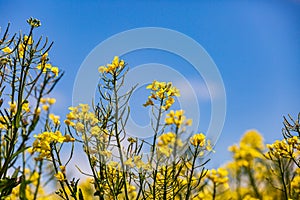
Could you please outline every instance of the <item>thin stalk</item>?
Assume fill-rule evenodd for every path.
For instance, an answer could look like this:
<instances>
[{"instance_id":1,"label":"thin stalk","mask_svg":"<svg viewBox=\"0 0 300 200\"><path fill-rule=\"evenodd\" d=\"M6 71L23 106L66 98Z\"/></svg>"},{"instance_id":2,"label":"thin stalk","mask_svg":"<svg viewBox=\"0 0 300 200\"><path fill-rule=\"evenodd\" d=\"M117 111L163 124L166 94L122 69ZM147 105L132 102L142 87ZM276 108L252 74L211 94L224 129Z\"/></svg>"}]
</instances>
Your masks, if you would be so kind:
<instances>
[{"instance_id":1,"label":"thin stalk","mask_svg":"<svg viewBox=\"0 0 300 200\"><path fill-rule=\"evenodd\" d=\"M287 188L284 176L284 171L281 160L280 159L279 157L278 159L278 163L280 172L280 176L282 183L284 190L283 188L284 194L284 196L286 200L288 200L288 197Z\"/></svg>"},{"instance_id":2,"label":"thin stalk","mask_svg":"<svg viewBox=\"0 0 300 200\"><path fill-rule=\"evenodd\" d=\"M120 141L118 126L118 121L119 115L118 110L119 112L119 105L117 89L117 76L118 75L114 74L113 79L113 90L115 101L115 114L114 118L115 118L114 124L114 128L116 137L117 145L120 158L120 160L122 168L122 172L125 195L125 199L128 200L129 200L128 195L126 180L125 166L124 163L122 149Z\"/></svg>"},{"instance_id":3,"label":"thin stalk","mask_svg":"<svg viewBox=\"0 0 300 200\"><path fill-rule=\"evenodd\" d=\"M156 126L155 128L153 140L151 149L150 164L151 166L152 164L152 163L154 155L156 145L156 141L157 137L160 124L161 116L162 112L163 98L162 98L160 102L159 110L158 115Z\"/></svg>"},{"instance_id":4,"label":"thin stalk","mask_svg":"<svg viewBox=\"0 0 300 200\"><path fill-rule=\"evenodd\" d=\"M247 171L250 181L252 187L256 198L262 199L261 198L261 197L258 190L255 180L251 172L250 166L248 166L247 169Z\"/></svg>"},{"instance_id":5,"label":"thin stalk","mask_svg":"<svg viewBox=\"0 0 300 200\"><path fill-rule=\"evenodd\" d=\"M213 184L213 192L212 199L215 200L216 198L216 186L217 188L215 181Z\"/></svg>"},{"instance_id":6,"label":"thin stalk","mask_svg":"<svg viewBox=\"0 0 300 200\"><path fill-rule=\"evenodd\" d=\"M197 145L195 151L195 153L193 157L192 167L190 175L188 182L186 197L187 200L188 200L191 192L191 183L194 171L194 167L195 165L198 152L199 145Z\"/></svg>"}]
</instances>

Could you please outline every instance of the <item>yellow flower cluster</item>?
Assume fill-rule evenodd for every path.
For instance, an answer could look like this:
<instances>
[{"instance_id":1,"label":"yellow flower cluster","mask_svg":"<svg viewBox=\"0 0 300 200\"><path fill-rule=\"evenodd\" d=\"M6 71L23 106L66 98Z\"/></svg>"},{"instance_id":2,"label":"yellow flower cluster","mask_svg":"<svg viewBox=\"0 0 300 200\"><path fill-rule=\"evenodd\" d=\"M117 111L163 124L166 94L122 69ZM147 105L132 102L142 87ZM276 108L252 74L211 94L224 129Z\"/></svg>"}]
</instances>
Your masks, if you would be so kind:
<instances>
[{"instance_id":1,"label":"yellow flower cluster","mask_svg":"<svg viewBox=\"0 0 300 200\"><path fill-rule=\"evenodd\" d=\"M24 172L26 179L27 182L25 190L26 199L34 199L34 193L37 185L38 183L39 175L40 174L36 171L31 170L27 168L24 171ZM20 198L20 190L21 184L18 185L18 186L12 189L12 193L8 196L2 199L7 200L19 200ZM38 189L38 199L43 200L49 200L50 195L47 195L43 187L40 186Z\"/></svg>"},{"instance_id":2,"label":"yellow flower cluster","mask_svg":"<svg viewBox=\"0 0 300 200\"><path fill-rule=\"evenodd\" d=\"M184 115L184 111L182 110L175 110L177 111L171 110L167 115L165 119L165 123L168 125L172 125L173 124L178 128L182 125L191 126L192 124L192 119L186 119L186 117Z\"/></svg>"},{"instance_id":3,"label":"yellow flower cluster","mask_svg":"<svg viewBox=\"0 0 300 200\"><path fill-rule=\"evenodd\" d=\"M38 152L39 154L36 160L48 159L51 158L51 143L54 143L73 142L76 140L69 135L67 135L63 136L61 132L59 131L55 131L57 132L44 132L38 135L34 135L34 136L36 139L33 143L31 148L29 150L30 153Z\"/></svg>"},{"instance_id":4,"label":"yellow flower cluster","mask_svg":"<svg viewBox=\"0 0 300 200\"><path fill-rule=\"evenodd\" d=\"M226 169L222 168L218 168L216 171L216 169L212 169L207 172L206 177L210 180L215 184L217 185L221 185L221 184L227 188L229 187L228 182L229 178L228 180L228 171Z\"/></svg>"},{"instance_id":5,"label":"yellow flower cluster","mask_svg":"<svg viewBox=\"0 0 300 200\"><path fill-rule=\"evenodd\" d=\"M59 172L54 175L57 179L58 181L62 181L66 180L65 177L64 173L61 172L61 171L57 171Z\"/></svg>"},{"instance_id":6,"label":"yellow flower cluster","mask_svg":"<svg viewBox=\"0 0 300 200\"><path fill-rule=\"evenodd\" d=\"M73 107L69 107L70 113L69 112L66 116L67 120L65 121L69 126L69 124L73 126L75 126L74 125L79 127L79 132L82 132L82 126L71 122L76 121L79 123L83 125L83 124L79 122L85 120L91 122L92 125L96 125L99 122L95 114L89 111L90 108L88 104L79 104L79 106Z\"/></svg>"},{"instance_id":7,"label":"yellow flower cluster","mask_svg":"<svg viewBox=\"0 0 300 200\"><path fill-rule=\"evenodd\" d=\"M172 132L168 132L163 134L158 137L158 141L157 145L158 147L158 151L168 157L170 156L173 151L173 149L176 142L177 147L181 147L183 145L181 139L179 138L176 139L176 134Z\"/></svg>"},{"instance_id":8,"label":"yellow flower cluster","mask_svg":"<svg viewBox=\"0 0 300 200\"><path fill-rule=\"evenodd\" d=\"M41 63L38 64L36 68L43 71L43 73L47 73L45 72L49 71L51 72L57 77L59 73L59 68L57 67L52 66L50 63L46 63L48 55L48 53L44 53L41 58Z\"/></svg>"},{"instance_id":9,"label":"yellow flower cluster","mask_svg":"<svg viewBox=\"0 0 300 200\"><path fill-rule=\"evenodd\" d=\"M12 102L8 102L9 105L9 109L12 114L15 114L17 111L17 107L18 105L16 101ZM27 101L23 101L22 104L22 111L26 112L24 113L29 113L30 111L29 102Z\"/></svg>"},{"instance_id":10,"label":"yellow flower cluster","mask_svg":"<svg viewBox=\"0 0 300 200\"><path fill-rule=\"evenodd\" d=\"M129 158L124 162L124 166L125 165L131 168L136 167L136 169L142 169L146 170L150 169L150 165L148 164L143 162L141 156L134 156L133 158Z\"/></svg>"},{"instance_id":11,"label":"yellow flower cluster","mask_svg":"<svg viewBox=\"0 0 300 200\"><path fill-rule=\"evenodd\" d=\"M124 60L120 60L118 56L115 56L111 64L107 64L106 66L100 66L98 69L99 72L102 73L107 73L114 74L118 69L120 70L124 68L125 64Z\"/></svg>"},{"instance_id":12,"label":"yellow flower cluster","mask_svg":"<svg viewBox=\"0 0 300 200\"><path fill-rule=\"evenodd\" d=\"M146 88L151 90L151 94L148 98L147 102L144 104L143 104L145 107L151 105L151 106L154 105L154 100L158 100L161 104L161 108L165 110L167 110L173 105L175 101L174 97L178 96L179 98L180 94L179 90L175 87L173 86L171 82L165 83L167 82L159 82L155 80L151 83L153 84L148 85Z\"/></svg>"},{"instance_id":13,"label":"yellow flower cluster","mask_svg":"<svg viewBox=\"0 0 300 200\"><path fill-rule=\"evenodd\" d=\"M17 51L20 58L23 58L25 54L25 51L28 47L29 46L33 44L33 41L31 36L29 37L26 35L24 35L24 37L20 44L18 46L18 51Z\"/></svg>"},{"instance_id":14,"label":"yellow flower cluster","mask_svg":"<svg viewBox=\"0 0 300 200\"><path fill-rule=\"evenodd\" d=\"M41 21L38 19L30 17L27 21L27 22L31 27L36 28L40 26L41 26Z\"/></svg>"},{"instance_id":15,"label":"yellow flower cluster","mask_svg":"<svg viewBox=\"0 0 300 200\"><path fill-rule=\"evenodd\" d=\"M40 102L42 105L42 109L45 111L49 111L50 106L56 103L56 99L54 98L42 98L41 97Z\"/></svg>"},{"instance_id":16,"label":"yellow flower cluster","mask_svg":"<svg viewBox=\"0 0 300 200\"><path fill-rule=\"evenodd\" d=\"M299 167L296 171L296 175L293 179L291 183L291 186L295 193L299 196L300 194L300 169Z\"/></svg>"},{"instance_id":17,"label":"yellow flower cluster","mask_svg":"<svg viewBox=\"0 0 300 200\"><path fill-rule=\"evenodd\" d=\"M7 116L0 116L0 130L7 130L8 126L8 124L9 120Z\"/></svg>"},{"instance_id":18,"label":"yellow flower cluster","mask_svg":"<svg viewBox=\"0 0 300 200\"><path fill-rule=\"evenodd\" d=\"M137 194L136 189L137 188L133 185L130 185L126 183L127 185L127 191L128 199L136 199ZM124 187L123 186L122 195L121 193L118 197L118 199L126 199Z\"/></svg>"},{"instance_id":19,"label":"yellow flower cluster","mask_svg":"<svg viewBox=\"0 0 300 200\"><path fill-rule=\"evenodd\" d=\"M7 46L8 47L5 47L1 50L5 53L9 53L8 54L12 52L12 50Z\"/></svg>"},{"instance_id":20,"label":"yellow flower cluster","mask_svg":"<svg viewBox=\"0 0 300 200\"><path fill-rule=\"evenodd\" d=\"M259 133L255 130L248 130L244 135L240 142L240 146L236 144L229 147L228 150L233 153L233 157L238 166L240 167L244 166L245 167L252 163L254 159L259 158L263 158L262 152L261 151L264 147L263 143L263 139Z\"/></svg>"},{"instance_id":21,"label":"yellow flower cluster","mask_svg":"<svg viewBox=\"0 0 300 200\"><path fill-rule=\"evenodd\" d=\"M202 133L197 134L193 135L190 139L190 143L194 146L197 146L204 147L204 146L206 143L206 136Z\"/></svg>"},{"instance_id":22,"label":"yellow flower cluster","mask_svg":"<svg viewBox=\"0 0 300 200\"><path fill-rule=\"evenodd\" d=\"M205 138L207 137L202 133L197 133L199 134L195 134L191 137L190 138L190 142L193 146L197 147L201 147L203 151L203 148L208 151L212 151L211 141ZM199 154L199 156L202 156L204 153L202 150Z\"/></svg>"},{"instance_id":23,"label":"yellow flower cluster","mask_svg":"<svg viewBox=\"0 0 300 200\"><path fill-rule=\"evenodd\" d=\"M266 155L268 158L272 159L272 156L274 156L278 158L282 157L287 158L295 158L299 156L300 146L300 140L298 136L293 136L293 137L281 140L282 141L277 140L272 144L267 144L267 147L269 150Z\"/></svg>"},{"instance_id":24,"label":"yellow flower cluster","mask_svg":"<svg viewBox=\"0 0 300 200\"><path fill-rule=\"evenodd\" d=\"M49 117L53 122L56 126L60 124L60 116L55 115L51 113L50 115L49 113Z\"/></svg>"}]
</instances>

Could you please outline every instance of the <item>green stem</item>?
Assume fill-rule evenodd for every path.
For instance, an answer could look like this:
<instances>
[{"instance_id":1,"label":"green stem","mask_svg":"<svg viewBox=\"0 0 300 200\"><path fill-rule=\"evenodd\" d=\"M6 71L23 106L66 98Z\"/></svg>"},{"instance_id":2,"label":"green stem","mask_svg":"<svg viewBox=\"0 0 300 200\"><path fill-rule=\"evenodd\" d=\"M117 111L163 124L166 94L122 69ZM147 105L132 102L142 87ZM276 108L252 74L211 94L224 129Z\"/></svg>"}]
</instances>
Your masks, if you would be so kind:
<instances>
[{"instance_id":1,"label":"green stem","mask_svg":"<svg viewBox=\"0 0 300 200\"><path fill-rule=\"evenodd\" d=\"M126 179L126 175L124 162L122 150L119 134L118 125L119 115L118 111L119 111L118 95L117 90L117 76L115 73L113 76L113 90L115 102L115 112L114 119L115 119L114 123L114 127L116 138L118 150L120 158L120 160L122 168L123 184L124 184L125 198L127 200L129 200L128 195Z\"/></svg>"},{"instance_id":2,"label":"green stem","mask_svg":"<svg viewBox=\"0 0 300 200\"><path fill-rule=\"evenodd\" d=\"M186 200L188 200L191 192L191 184L194 171L194 167L196 162L196 157L197 159L199 145L197 145L195 151L195 155L194 153L193 158L192 167L190 175L188 182L186 197Z\"/></svg>"},{"instance_id":3,"label":"green stem","mask_svg":"<svg viewBox=\"0 0 300 200\"><path fill-rule=\"evenodd\" d=\"M258 190L255 180L252 173L251 172L250 163L248 167L247 166L247 171L250 181L252 187L256 198L261 199L261 197Z\"/></svg>"},{"instance_id":4,"label":"green stem","mask_svg":"<svg viewBox=\"0 0 300 200\"><path fill-rule=\"evenodd\" d=\"M152 163L155 151L156 143L156 141L157 137L160 124L160 122L162 113L163 97L160 102L159 110L158 115L157 121L154 134L152 145L151 149L150 164L151 166L152 164Z\"/></svg>"},{"instance_id":5,"label":"green stem","mask_svg":"<svg viewBox=\"0 0 300 200\"><path fill-rule=\"evenodd\" d=\"M287 186L285 180L284 174L284 170L282 164L283 164L280 159L279 157L278 160L278 164L280 172L280 176L282 183L284 190L283 188L284 192L284 195L286 200L288 200Z\"/></svg>"},{"instance_id":6,"label":"green stem","mask_svg":"<svg viewBox=\"0 0 300 200\"><path fill-rule=\"evenodd\" d=\"M215 200L216 198L216 186L217 188L215 181L213 184L213 191L212 200Z\"/></svg>"}]
</instances>

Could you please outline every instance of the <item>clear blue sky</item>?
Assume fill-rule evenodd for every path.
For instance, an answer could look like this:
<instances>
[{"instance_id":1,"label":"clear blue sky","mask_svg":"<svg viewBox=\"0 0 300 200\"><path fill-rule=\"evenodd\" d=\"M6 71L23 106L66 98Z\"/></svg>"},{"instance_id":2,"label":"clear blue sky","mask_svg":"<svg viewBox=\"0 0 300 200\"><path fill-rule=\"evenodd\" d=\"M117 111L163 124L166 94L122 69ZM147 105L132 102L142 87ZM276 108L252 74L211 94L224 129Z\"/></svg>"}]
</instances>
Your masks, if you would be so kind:
<instances>
[{"instance_id":1,"label":"clear blue sky","mask_svg":"<svg viewBox=\"0 0 300 200\"><path fill-rule=\"evenodd\" d=\"M65 75L54 92L60 102L57 106L57 112L65 114L72 100L72 93L73 85L77 71L85 58L92 49L101 42L111 36L120 32L139 27L161 27L176 30L194 39L205 48L218 67L225 85L227 98L227 115L223 131L216 148L216 153L211 163L212 166L217 166L229 159L228 146L238 141L242 134L248 129L255 128L263 134L267 142L271 142L281 137L282 116L289 113L295 116L300 110L300 93L299 86L300 64L300 1L294 0L271 1L267 0L239 1L226 0L220 1L91 1L13 1L0 1L0 27L5 27L7 23L11 22L11 31L28 30L25 20L31 16L42 20L42 27L37 29L37 34L48 36L50 40L55 42L50 56L53 64L57 65L65 71ZM163 58L156 60L153 52L149 52L149 56L144 52L129 56L127 61L131 65L140 64L142 60L152 62L162 62ZM202 119L205 124L209 120Z\"/></svg>"}]
</instances>

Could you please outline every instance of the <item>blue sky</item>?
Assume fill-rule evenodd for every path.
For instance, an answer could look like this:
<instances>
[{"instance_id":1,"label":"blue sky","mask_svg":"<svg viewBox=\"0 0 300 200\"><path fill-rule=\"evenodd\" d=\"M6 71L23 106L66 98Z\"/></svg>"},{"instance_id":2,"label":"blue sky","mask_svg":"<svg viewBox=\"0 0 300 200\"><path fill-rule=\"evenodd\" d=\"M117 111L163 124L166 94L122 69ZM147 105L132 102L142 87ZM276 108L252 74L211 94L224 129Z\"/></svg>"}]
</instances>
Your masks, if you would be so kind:
<instances>
[{"instance_id":1,"label":"blue sky","mask_svg":"<svg viewBox=\"0 0 300 200\"><path fill-rule=\"evenodd\" d=\"M85 58L99 43L115 34L131 29L145 27L162 27L178 31L192 38L203 46L218 67L225 86L227 99L227 114L224 128L216 147L216 152L211 162L211 166L218 166L230 158L226 148L237 141L247 129L256 129L264 135L266 142L271 142L281 137L282 116L291 113L294 117L300 110L299 98L300 50L300 1L293 0L271 1L264 0L258 1L235 1L231 0L217 1L93 1L13 1L0 1L0 26L5 27L7 23L11 21L11 33L20 30L29 31L25 20L31 16L42 20L42 26L37 29L36 34L46 36L54 43L50 56L53 64L57 65L65 71L65 75L54 92L59 102L55 111L64 115L72 101L72 91L77 71ZM163 52L147 50L139 52L134 52L124 56L130 66L134 66L149 62L156 62L176 67L191 80L201 78L194 75L193 71L179 67L186 65L185 61ZM205 98L200 106L204 114L201 119L204 126L209 122L209 102Z\"/></svg>"}]
</instances>

